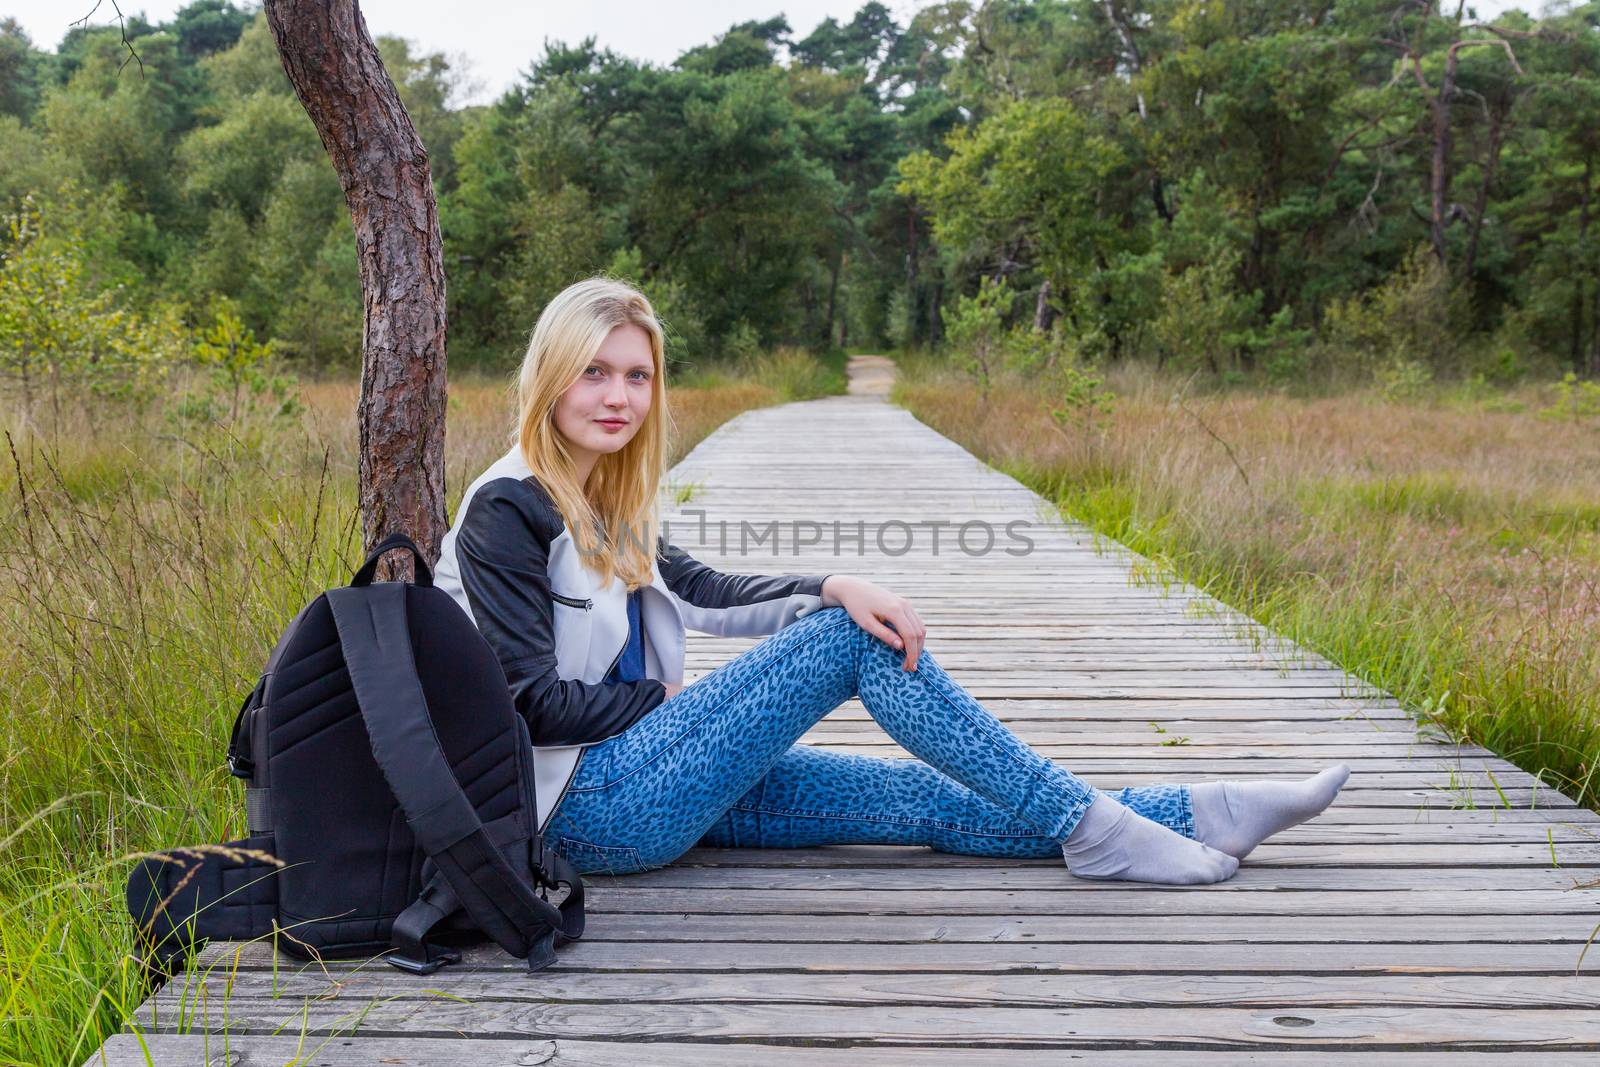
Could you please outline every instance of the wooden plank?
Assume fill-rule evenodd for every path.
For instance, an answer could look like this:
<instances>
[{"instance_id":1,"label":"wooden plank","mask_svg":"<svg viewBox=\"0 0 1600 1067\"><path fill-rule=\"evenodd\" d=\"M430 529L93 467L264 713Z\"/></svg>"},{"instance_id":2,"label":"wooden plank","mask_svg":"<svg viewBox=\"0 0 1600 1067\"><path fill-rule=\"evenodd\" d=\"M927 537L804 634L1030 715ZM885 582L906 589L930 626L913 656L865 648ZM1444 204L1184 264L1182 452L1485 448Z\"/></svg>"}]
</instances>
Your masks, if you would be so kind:
<instances>
[{"instance_id":1,"label":"wooden plank","mask_svg":"<svg viewBox=\"0 0 1600 1067\"><path fill-rule=\"evenodd\" d=\"M585 934L584 942L745 942L829 944L954 943L993 944L1006 941L1023 943L1144 942L1211 944L1222 954L1235 944L1304 943L1536 943L1584 945L1594 934L1600 915L1496 915L1474 919L1465 915L1323 916L1311 924L1303 916L1159 915L1081 917L1031 914L993 915L830 915L826 917L781 915L613 914Z\"/></svg>"},{"instance_id":2,"label":"wooden plank","mask_svg":"<svg viewBox=\"0 0 1600 1067\"><path fill-rule=\"evenodd\" d=\"M1050 754L1085 759L1117 759L1134 755L1172 755L1174 749L1182 749L1180 754L1201 753L1207 758L1267 761L1282 759L1308 759L1343 762L1353 767L1352 759L1363 758L1375 769L1382 769L1386 761L1406 761L1434 766L1442 762L1453 764L1462 759L1492 759L1492 753L1472 745L1419 750L1415 741L1363 741L1358 734L1319 739L1301 737L1298 744L1252 745L1243 739L1231 741L1169 729L1163 734L1149 731L1114 741L1088 734L1073 735L1045 734L1032 725L1018 723L1010 731L1034 749L1054 748L1068 750ZM842 749L883 747L893 744L884 735L831 729L812 729L803 736L805 743Z\"/></svg>"},{"instance_id":3,"label":"wooden plank","mask_svg":"<svg viewBox=\"0 0 1600 1067\"><path fill-rule=\"evenodd\" d=\"M1600 916L1566 914L1469 916L1463 915L1322 915L1313 923L1298 915L1205 915L1166 914L1077 916L1028 913L965 915L830 914L826 916L746 913L734 915L687 913L613 913L587 927L580 945L569 954L579 964L589 946L605 943L741 943L833 945L873 945L933 943L991 945L1005 942L1060 945L1113 942L1212 945L1223 958L1237 945L1308 944L1560 944L1583 946L1594 933ZM1496 950L1485 947L1486 958Z\"/></svg>"},{"instance_id":4,"label":"wooden plank","mask_svg":"<svg viewBox=\"0 0 1600 1067\"><path fill-rule=\"evenodd\" d=\"M1269 839L1253 850L1243 862L1257 868L1271 866L1337 866L1342 868L1373 867L1388 870L1409 867L1460 867L1552 866L1549 847L1503 842L1481 845L1469 843L1425 844L1298 845L1278 843ZM842 850L864 846L828 846L816 848L785 850L723 849L695 848L679 859L678 863L741 866L830 867L840 864ZM1565 844L1555 849L1560 867L1582 870L1586 879L1598 876L1592 869L1600 865L1600 844ZM1017 859L950 855L941 858L945 864L990 867L1015 865ZM883 866L915 865L927 860L908 849L886 846L894 850L872 860Z\"/></svg>"},{"instance_id":5,"label":"wooden plank","mask_svg":"<svg viewBox=\"0 0 1600 1067\"><path fill-rule=\"evenodd\" d=\"M846 893L820 893L807 889L634 889L621 882L592 894L586 902L591 915L694 914L729 916L749 914L838 915L1017 915L1110 916L1153 915L1171 918L1183 916L1417 916L1453 921L1455 917L1579 915L1589 922L1588 931L1600 922L1600 893L1472 889L1381 892L1262 891L1156 897L1148 894L1081 894L1068 891L1014 890L954 899L946 892L856 889ZM1546 927L1542 920L1535 924L1541 934Z\"/></svg>"},{"instance_id":6,"label":"wooden plank","mask_svg":"<svg viewBox=\"0 0 1600 1067\"><path fill-rule=\"evenodd\" d=\"M783 971L800 973L893 972L1036 973L1071 974L1113 971L1141 974L1168 972L1195 974L1272 973L1426 973L1572 975L1591 979L1600 974L1600 950L1588 952L1579 968L1580 945L1565 943L1506 944L1389 942L1385 943L1320 943L1313 941L1228 945L1102 942L977 944L956 942L898 943L640 942L588 941L565 945L552 971L693 972ZM514 973L525 965L496 948L467 948L463 963L442 974L464 974L473 969ZM274 965L269 945L253 943L228 947L270 969ZM317 966L280 958L278 968Z\"/></svg>"},{"instance_id":7,"label":"wooden plank","mask_svg":"<svg viewBox=\"0 0 1600 1067\"><path fill-rule=\"evenodd\" d=\"M1307 891L1337 891L1391 895L1453 887L1487 891L1561 891L1592 905L1600 905L1600 892L1593 869L1566 870L1549 867L1365 868L1255 867L1247 859L1232 879L1199 889L1064 878L1062 864L1052 860L1026 860L1000 866L993 862L957 862L967 859L915 848L875 849L877 855L919 855L921 863L885 862L879 859L852 859L871 846L837 846L785 853L748 849L753 856L772 856L768 864L698 866L681 862L657 870L621 877L597 876L591 880L602 892L621 887L838 890L846 893L860 890L965 892L976 891L1041 890L1076 896L1110 894L1120 898L1143 896L1177 909L1191 898L1212 897L1227 900L1233 895L1261 891L1279 893L1297 899ZM827 852L834 864L781 864L777 856Z\"/></svg>"},{"instance_id":8,"label":"wooden plank","mask_svg":"<svg viewBox=\"0 0 1600 1067\"><path fill-rule=\"evenodd\" d=\"M661 974L560 972L535 974L470 971L451 976L443 985L453 997L521 1002L578 1003L761 1003L960 1006L1011 1005L1035 1007L1250 1006L1453 1006L1467 1008L1595 1008L1598 980L1592 977L1549 977L1535 986L1520 976L1368 974L1287 974L1220 976L1112 974L1078 975L1071 984L1028 975L921 974L913 976L865 973L811 974L801 983L788 974L703 974L681 982ZM441 984L376 963L358 967L304 968L277 972L221 967L169 985L156 999L153 1015L177 1016L199 1005L211 1005L213 1014L228 1000L277 1000L296 1010L300 999L338 1000L347 1004L377 997L409 1002L433 999Z\"/></svg>"},{"instance_id":9,"label":"wooden plank","mask_svg":"<svg viewBox=\"0 0 1600 1067\"><path fill-rule=\"evenodd\" d=\"M124 1035L113 1038L85 1067L195 1067L200 1064L239 1067L296 1062L328 1067L532 1067L549 1064L573 1067L742 1067L755 1063L802 1067L904 1067L948 1059L951 1049L925 1046L831 1048L761 1043L653 1042L649 1043L529 1038L400 1037L326 1038L304 1042L295 1037L246 1037L226 1041L205 1035L153 1035L145 1039ZM1544 1049L1534 1052L1415 1051L1387 1050L1381 1055L1385 1067L1592 1067L1593 1052ZM1188 1049L1181 1056L1186 1067L1282 1067L1283 1052L1240 1048L1223 1051ZM982 1063L996 1067L1056 1067L1065 1059L1060 1051L989 1047L983 1050ZM1104 1067L1173 1067L1173 1052L1129 1049L1096 1049L1093 1062ZM1325 1051L1314 1054L1316 1067L1373 1067L1372 1051Z\"/></svg>"},{"instance_id":10,"label":"wooden plank","mask_svg":"<svg viewBox=\"0 0 1600 1067\"><path fill-rule=\"evenodd\" d=\"M459 1000L440 995L423 1005L380 1000L357 1004L312 1000L288 1011L272 1001L231 998L213 1014L208 1005L195 1006L184 1023L189 1029L225 1027L232 1033L387 1035L461 1033L522 1034L544 1038L620 1038L628 1040L815 1041L981 1047L988 1044L1088 1048L1132 1042L1233 1047L1316 1048L1481 1047L1490 1034L1494 1042L1600 1051L1600 1011L1408 1007L1307 1007L1256 1009L1214 1007L1204 1011L1154 1007L1131 1009L943 1006L935 1013L916 1006L762 1005L632 1003L626 1006Z\"/></svg>"},{"instance_id":11,"label":"wooden plank","mask_svg":"<svg viewBox=\"0 0 1600 1067\"><path fill-rule=\"evenodd\" d=\"M1456 753L1395 753L1375 758L1347 753L1226 751L1220 752L1183 745L1163 745L1158 739L1138 748L1124 748L1101 753L1087 752L1079 744L1029 741L1030 747L1049 758L1070 762L1070 768L1083 773L1109 769L1161 769L1168 767L1230 775L1257 772L1291 778L1315 773L1336 761L1351 767L1353 783L1367 782L1369 774L1417 772L1429 775L1459 767L1478 772L1485 767L1486 757L1469 757ZM822 748L910 759L909 752L889 740L870 737L825 741L807 735L806 741ZM1515 768L1502 772L1487 759L1489 768L1502 786L1514 784L1532 787L1534 778Z\"/></svg>"},{"instance_id":12,"label":"wooden plank","mask_svg":"<svg viewBox=\"0 0 1600 1067\"><path fill-rule=\"evenodd\" d=\"M1342 717L1290 720L1267 716L1254 719L1215 719L1184 713L1151 717L1047 719L1012 716L1010 704L987 709L1010 731L1030 744L1070 744L1088 748L1103 747L1108 756L1123 755L1128 747L1224 746L1247 755L1256 753L1302 755L1324 749L1364 747L1376 755L1396 754L1452 761L1456 758L1496 759L1492 754L1471 743L1457 743L1434 735L1419 737L1413 724L1398 721L1377 723ZM864 740L880 741L888 737L868 715L836 710L807 729L805 740L819 743L827 741L849 744ZM1271 740L1252 740L1271 729L1283 731Z\"/></svg>"}]
</instances>

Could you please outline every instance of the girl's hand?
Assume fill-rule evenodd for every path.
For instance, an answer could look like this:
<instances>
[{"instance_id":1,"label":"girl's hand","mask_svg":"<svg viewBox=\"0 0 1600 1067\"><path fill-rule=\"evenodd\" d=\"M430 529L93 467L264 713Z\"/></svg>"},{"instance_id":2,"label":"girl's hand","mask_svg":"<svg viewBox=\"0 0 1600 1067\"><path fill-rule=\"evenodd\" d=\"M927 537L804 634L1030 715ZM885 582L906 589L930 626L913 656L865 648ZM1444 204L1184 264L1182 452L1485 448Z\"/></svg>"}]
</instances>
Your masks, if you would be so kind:
<instances>
[{"instance_id":1,"label":"girl's hand","mask_svg":"<svg viewBox=\"0 0 1600 1067\"><path fill-rule=\"evenodd\" d=\"M846 575L829 575L821 586L823 607L840 606L864 629L893 647L906 652L903 670L914 671L924 642L925 626L908 600L864 579Z\"/></svg>"},{"instance_id":2,"label":"girl's hand","mask_svg":"<svg viewBox=\"0 0 1600 1067\"><path fill-rule=\"evenodd\" d=\"M663 684L666 690L666 694L665 699L670 699L684 688L683 684L663 681Z\"/></svg>"}]
</instances>

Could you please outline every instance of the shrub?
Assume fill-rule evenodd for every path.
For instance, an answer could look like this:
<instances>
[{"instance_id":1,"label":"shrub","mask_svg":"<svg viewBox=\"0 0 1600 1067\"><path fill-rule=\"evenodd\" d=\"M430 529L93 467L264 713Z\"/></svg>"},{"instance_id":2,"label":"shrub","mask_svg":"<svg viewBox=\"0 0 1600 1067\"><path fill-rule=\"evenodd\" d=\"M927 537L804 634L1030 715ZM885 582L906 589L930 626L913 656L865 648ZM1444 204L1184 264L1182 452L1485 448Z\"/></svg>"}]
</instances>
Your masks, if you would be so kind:
<instances>
[{"instance_id":1,"label":"shrub","mask_svg":"<svg viewBox=\"0 0 1600 1067\"><path fill-rule=\"evenodd\" d=\"M1390 383L1415 381L1423 372L1412 365L1417 363L1431 372L1451 366L1465 329L1468 313L1466 292L1452 288L1448 275L1426 244L1419 244L1384 283L1363 294L1329 304L1322 326L1334 352L1354 361L1356 370L1375 377L1388 390Z\"/></svg>"},{"instance_id":2,"label":"shrub","mask_svg":"<svg viewBox=\"0 0 1600 1067\"><path fill-rule=\"evenodd\" d=\"M1168 272L1163 279L1159 311L1150 326L1164 362L1182 370L1203 365L1217 375L1232 367L1237 353L1251 346L1251 327L1260 305L1261 293L1241 294L1234 289L1234 279L1241 253L1218 243L1211 257L1177 272Z\"/></svg>"},{"instance_id":3,"label":"shrub","mask_svg":"<svg viewBox=\"0 0 1600 1067\"><path fill-rule=\"evenodd\" d=\"M1555 386L1557 398L1554 404L1538 411L1539 418L1577 422L1591 419L1600 419L1600 383L1579 379L1569 370Z\"/></svg>"},{"instance_id":4,"label":"shrub","mask_svg":"<svg viewBox=\"0 0 1600 1067\"><path fill-rule=\"evenodd\" d=\"M806 350L792 346L781 346L771 351L746 357L738 364L744 375L758 383L773 388L784 401L806 400L843 392L843 383L835 372Z\"/></svg>"},{"instance_id":5,"label":"shrub","mask_svg":"<svg viewBox=\"0 0 1600 1067\"><path fill-rule=\"evenodd\" d=\"M995 374L1005 363L1007 344L1004 322L1014 303L1017 294L1003 281L985 276L981 279L978 293L973 296L961 296L951 305L940 309L948 345L954 354L953 362L976 381L980 398L986 400Z\"/></svg>"},{"instance_id":6,"label":"shrub","mask_svg":"<svg viewBox=\"0 0 1600 1067\"><path fill-rule=\"evenodd\" d=\"M1415 399L1433 379L1433 369L1422 361L1397 356L1375 369L1374 377L1387 399L1396 400Z\"/></svg>"},{"instance_id":7,"label":"shrub","mask_svg":"<svg viewBox=\"0 0 1600 1067\"><path fill-rule=\"evenodd\" d=\"M32 196L27 196L18 210L4 217L6 245L0 256L0 369L19 385L26 415L41 392L47 392L59 425L63 395L145 398L151 396L181 352L184 332L175 307L159 304L144 315L122 306L122 285L96 289L90 285L90 254L85 236L68 222L58 226L43 218Z\"/></svg>"},{"instance_id":8,"label":"shrub","mask_svg":"<svg viewBox=\"0 0 1600 1067\"><path fill-rule=\"evenodd\" d=\"M211 301L212 324L201 332L193 344L192 357L197 364L212 371L213 393L226 397L228 418L233 421L239 417L242 403L253 403L267 396L279 403L277 414L295 414L299 409L298 400L288 396L293 379L271 373L278 349L276 342L258 343L239 315L236 302L226 296L214 295ZM208 416L217 405L214 395L201 400ZM186 415L193 418L200 413L192 401Z\"/></svg>"},{"instance_id":9,"label":"shrub","mask_svg":"<svg viewBox=\"0 0 1600 1067\"><path fill-rule=\"evenodd\" d=\"M885 316L885 337L897 349L904 349L916 339L915 309L909 293L905 288L897 288L890 296Z\"/></svg>"}]
</instances>

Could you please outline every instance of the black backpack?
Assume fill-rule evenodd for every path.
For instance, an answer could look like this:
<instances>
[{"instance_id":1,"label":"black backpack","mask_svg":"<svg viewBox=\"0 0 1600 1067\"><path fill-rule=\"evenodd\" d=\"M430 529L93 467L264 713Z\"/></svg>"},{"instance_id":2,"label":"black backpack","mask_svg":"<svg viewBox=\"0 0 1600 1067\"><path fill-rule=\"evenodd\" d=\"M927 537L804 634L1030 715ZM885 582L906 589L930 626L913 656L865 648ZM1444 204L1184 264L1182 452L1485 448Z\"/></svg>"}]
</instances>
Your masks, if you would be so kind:
<instances>
[{"instance_id":1,"label":"black backpack","mask_svg":"<svg viewBox=\"0 0 1600 1067\"><path fill-rule=\"evenodd\" d=\"M396 533L375 547L349 585L317 595L287 626L236 719L227 757L231 773L246 780L248 837L237 842L143 859L128 880L127 905L162 970L207 938L242 940L272 935L279 948L303 957L344 958L382 953L394 966L424 975L461 957L455 945L488 937L536 971L554 962L556 939L580 938L584 925L582 883L568 862L545 847L538 826L530 735L491 647L453 597L432 585L432 573L414 542ZM415 557L416 583L372 581L381 554L401 547ZM550 902L547 889L567 888L559 905Z\"/></svg>"}]
</instances>

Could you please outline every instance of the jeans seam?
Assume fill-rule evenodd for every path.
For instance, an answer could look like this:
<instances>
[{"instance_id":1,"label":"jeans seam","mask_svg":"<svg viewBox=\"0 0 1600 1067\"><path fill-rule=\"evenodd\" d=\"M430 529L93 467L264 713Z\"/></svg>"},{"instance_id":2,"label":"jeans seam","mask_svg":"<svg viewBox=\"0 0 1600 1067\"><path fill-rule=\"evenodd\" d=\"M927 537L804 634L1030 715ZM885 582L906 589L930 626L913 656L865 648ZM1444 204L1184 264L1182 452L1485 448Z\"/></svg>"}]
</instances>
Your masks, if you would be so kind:
<instances>
[{"instance_id":1,"label":"jeans seam","mask_svg":"<svg viewBox=\"0 0 1600 1067\"><path fill-rule=\"evenodd\" d=\"M939 685L929 685L947 705L981 732L988 735L993 725L982 718L973 715L970 711L954 700ZM1070 807L1058 826L1069 826L1075 824L1077 815L1086 809L1093 797L1092 786L1088 797L1079 799L1075 806ZM1029 767L1025 760L1013 753L1006 752L1006 756L1014 765L1025 770L1030 779L1037 779L1045 773L1043 768ZM1058 829L1043 835L1058 841L1063 841L1065 836ZM1042 761L1046 758L1039 756Z\"/></svg>"},{"instance_id":2,"label":"jeans seam","mask_svg":"<svg viewBox=\"0 0 1600 1067\"><path fill-rule=\"evenodd\" d=\"M837 819L890 824L927 826L975 836L1022 838L1049 836L1037 833L1017 833L984 829L931 817L909 817L856 812L818 811L760 807L735 804L730 809L758 815L819 819Z\"/></svg>"}]
</instances>

